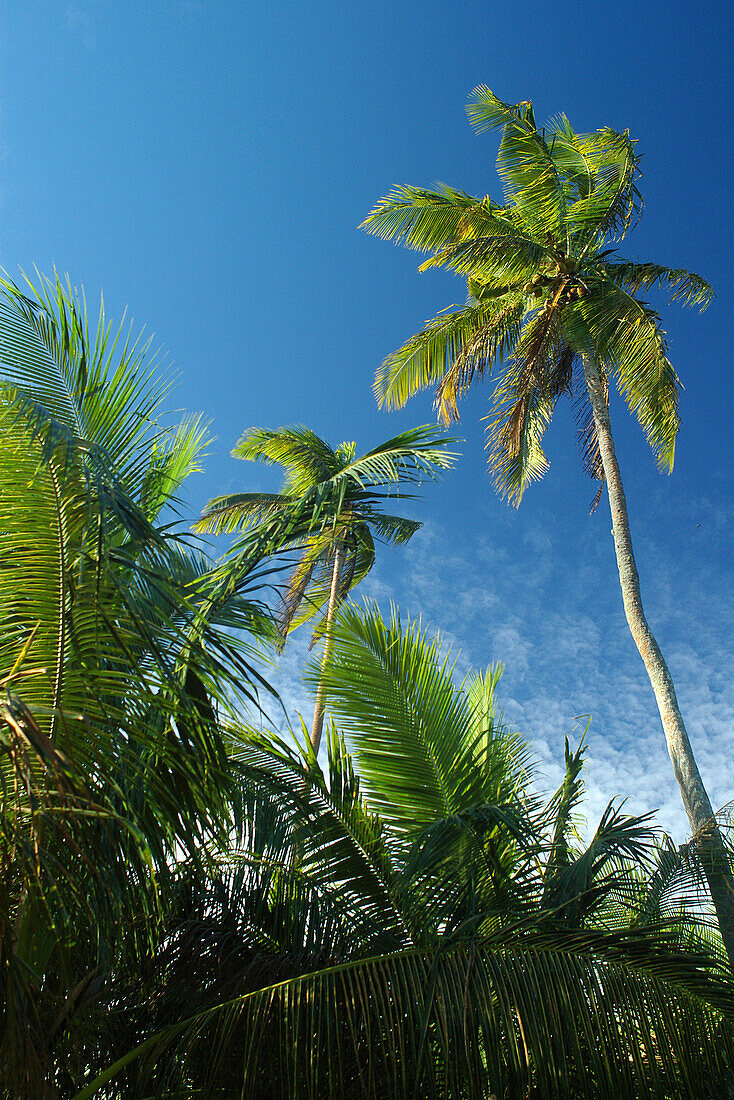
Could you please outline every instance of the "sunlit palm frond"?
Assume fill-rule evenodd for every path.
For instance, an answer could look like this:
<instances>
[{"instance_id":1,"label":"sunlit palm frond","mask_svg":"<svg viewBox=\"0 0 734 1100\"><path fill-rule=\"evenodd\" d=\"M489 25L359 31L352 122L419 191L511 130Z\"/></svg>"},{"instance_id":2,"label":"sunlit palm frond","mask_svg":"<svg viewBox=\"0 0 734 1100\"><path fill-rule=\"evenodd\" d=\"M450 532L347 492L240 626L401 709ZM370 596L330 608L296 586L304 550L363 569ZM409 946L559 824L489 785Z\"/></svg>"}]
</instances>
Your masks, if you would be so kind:
<instances>
[{"instance_id":1,"label":"sunlit palm frond","mask_svg":"<svg viewBox=\"0 0 734 1100\"><path fill-rule=\"evenodd\" d=\"M593 133L576 136L574 144L583 155L591 168L591 185L587 194L583 194L568 207L568 224L570 231L581 233L581 238L590 241L599 241L609 234L614 239L622 239L643 204L635 183L638 175L639 159L635 152L635 142L627 132L619 133L608 128L603 128Z\"/></svg>"},{"instance_id":2,"label":"sunlit palm frond","mask_svg":"<svg viewBox=\"0 0 734 1100\"><path fill-rule=\"evenodd\" d=\"M144 477L140 493L140 505L147 518L153 523L164 506L172 503L176 492L188 476L202 470L201 462L211 441L207 426L200 416L192 416L184 419L159 440L153 440L148 469Z\"/></svg>"},{"instance_id":3,"label":"sunlit palm frond","mask_svg":"<svg viewBox=\"0 0 734 1100\"><path fill-rule=\"evenodd\" d=\"M598 358L617 379L620 391L643 429L661 470L672 471L676 440L680 419L678 412L678 378L667 356L667 342L658 315L644 303L621 289L607 285L603 294L592 294L570 308L564 320L565 324L573 324L572 314L577 311L581 316L596 345Z\"/></svg>"},{"instance_id":4,"label":"sunlit palm frond","mask_svg":"<svg viewBox=\"0 0 734 1100\"><path fill-rule=\"evenodd\" d=\"M244 531L283 514L288 505L296 503L297 497L284 494L250 493L234 493L213 498L209 502L203 516L193 526L197 532L219 535Z\"/></svg>"},{"instance_id":5,"label":"sunlit palm frond","mask_svg":"<svg viewBox=\"0 0 734 1100\"><path fill-rule=\"evenodd\" d=\"M491 221L492 214L483 201L461 192L443 186L436 190L407 187L396 187L378 203L360 226L371 234L420 251L434 250L454 240L475 224L478 215L484 224Z\"/></svg>"},{"instance_id":6,"label":"sunlit palm frond","mask_svg":"<svg viewBox=\"0 0 734 1100\"><path fill-rule=\"evenodd\" d=\"M386 624L375 606L369 604L364 612L348 605L337 615L332 656L322 675L333 713L355 753L368 803L396 828L409 835L444 818L493 799L497 792L495 778L482 757L501 750L500 737L488 738L486 729L475 726L469 695L454 686L448 657L441 655L439 639L429 639L416 622L403 625L395 608ZM321 675L314 670L310 679Z\"/></svg>"},{"instance_id":7,"label":"sunlit palm frond","mask_svg":"<svg viewBox=\"0 0 734 1100\"><path fill-rule=\"evenodd\" d=\"M151 449L156 439L165 449L167 432L159 423L163 400L171 384L159 372L156 356L150 354L150 341L133 340L129 330L114 331L101 308L95 336L90 332L84 298L57 278L54 282L41 280L37 287L28 282L29 298L13 283L1 280L3 297L0 312L0 377L45 407L49 416L70 430L76 439L104 454L132 498L137 499L150 464Z\"/></svg>"},{"instance_id":8,"label":"sunlit palm frond","mask_svg":"<svg viewBox=\"0 0 734 1100\"><path fill-rule=\"evenodd\" d=\"M507 201L517 206L525 223L534 234L543 235L547 233L557 240L565 232L566 204L563 183L544 136L536 128L531 103L525 102L514 106L502 103L486 86L479 86L474 91L467 107L469 118L478 132L501 127L503 131L497 162L497 169L504 183Z\"/></svg>"},{"instance_id":9,"label":"sunlit palm frond","mask_svg":"<svg viewBox=\"0 0 734 1100\"><path fill-rule=\"evenodd\" d=\"M455 397L464 392L476 375L482 376L485 370L491 368L495 358L511 345L519 332L523 309L520 303L512 298L507 305L501 301L483 304L475 300L463 308L438 317L387 358L377 373L374 388L379 403L390 408L400 408L417 391L435 385L440 387L437 403L443 422L456 418Z\"/></svg>"},{"instance_id":10,"label":"sunlit palm frond","mask_svg":"<svg viewBox=\"0 0 734 1100\"><path fill-rule=\"evenodd\" d=\"M521 289L537 271L549 266L550 254L548 248L516 230L512 235L477 236L447 245L420 266L419 270L424 271L439 267L448 268L477 281L491 292L498 293ZM479 294L480 300L485 300L486 296Z\"/></svg>"},{"instance_id":11,"label":"sunlit palm frond","mask_svg":"<svg viewBox=\"0 0 734 1100\"><path fill-rule=\"evenodd\" d=\"M300 496L311 488L314 483L322 482L337 473L340 467L339 459L329 444L310 430L299 425L271 430L253 428L246 430L233 450L233 457L282 467L286 475L283 491L287 495Z\"/></svg>"},{"instance_id":12,"label":"sunlit palm frond","mask_svg":"<svg viewBox=\"0 0 734 1100\"><path fill-rule=\"evenodd\" d=\"M401 496L400 485L407 483L417 484L426 479L436 480L440 472L452 467L458 456L445 448L456 441L436 432L436 428L426 425L408 430L360 456L355 457L340 470L334 481L346 480L369 495L385 486L391 496Z\"/></svg>"},{"instance_id":13,"label":"sunlit palm frond","mask_svg":"<svg viewBox=\"0 0 734 1100\"><path fill-rule=\"evenodd\" d=\"M709 283L697 274L681 269L671 269L664 266L650 263L638 263L623 260L614 262L606 260L599 266L604 275L617 285L633 294L655 287L665 287L671 290L670 302L679 301L685 305L698 305L703 309L710 303L714 296L713 290Z\"/></svg>"}]
</instances>

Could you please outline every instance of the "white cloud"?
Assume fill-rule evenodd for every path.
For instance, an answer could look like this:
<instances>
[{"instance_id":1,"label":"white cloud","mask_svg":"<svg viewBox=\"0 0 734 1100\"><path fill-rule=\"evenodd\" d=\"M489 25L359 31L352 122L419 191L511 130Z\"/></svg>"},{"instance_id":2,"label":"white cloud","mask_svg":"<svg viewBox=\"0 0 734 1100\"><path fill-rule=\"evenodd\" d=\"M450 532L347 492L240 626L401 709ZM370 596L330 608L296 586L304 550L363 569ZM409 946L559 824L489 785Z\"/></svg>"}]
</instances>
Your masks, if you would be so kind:
<instances>
[{"instance_id":1,"label":"white cloud","mask_svg":"<svg viewBox=\"0 0 734 1100\"><path fill-rule=\"evenodd\" d=\"M67 28L76 34L84 47L89 50L94 50L96 46L96 32L90 15L87 9L77 4L68 4L65 14Z\"/></svg>"}]
</instances>

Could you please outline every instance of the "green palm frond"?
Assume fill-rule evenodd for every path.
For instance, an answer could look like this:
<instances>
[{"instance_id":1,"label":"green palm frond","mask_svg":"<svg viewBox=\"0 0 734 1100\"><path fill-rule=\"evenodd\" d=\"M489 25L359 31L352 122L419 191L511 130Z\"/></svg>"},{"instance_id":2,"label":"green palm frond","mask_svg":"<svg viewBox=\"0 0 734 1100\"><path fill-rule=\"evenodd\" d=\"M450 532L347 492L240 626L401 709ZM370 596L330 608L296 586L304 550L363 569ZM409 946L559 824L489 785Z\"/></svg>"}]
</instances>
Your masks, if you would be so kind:
<instances>
[{"instance_id":1,"label":"green palm frond","mask_svg":"<svg viewBox=\"0 0 734 1100\"><path fill-rule=\"evenodd\" d=\"M387 514L374 512L370 513L369 526L378 539L392 545L405 545L422 526L421 522Z\"/></svg>"},{"instance_id":2,"label":"green palm frond","mask_svg":"<svg viewBox=\"0 0 734 1100\"><path fill-rule=\"evenodd\" d=\"M336 619L332 655L322 676L333 712L356 755L368 803L398 830L411 834L453 814L494 799L498 792L488 758L492 751L502 752L501 739L487 737L487 728L476 726L469 695L454 685L448 657L442 657L439 639L429 639L416 622L403 625L396 608L386 624L375 606L368 604L365 613L346 605ZM314 670L310 677L312 682L322 675Z\"/></svg>"},{"instance_id":3,"label":"green palm frond","mask_svg":"<svg viewBox=\"0 0 734 1100\"><path fill-rule=\"evenodd\" d=\"M574 135L573 143L591 168L591 185L587 193L582 195L568 207L568 224L571 231L580 233L583 241L602 240L608 233L615 239L622 239L643 204L635 183L638 173L639 159L635 153L635 141L631 139L628 132L618 133L606 127L592 134Z\"/></svg>"},{"instance_id":4,"label":"green palm frond","mask_svg":"<svg viewBox=\"0 0 734 1100\"><path fill-rule=\"evenodd\" d=\"M152 522L157 518L164 505L171 503L176 492L188 476L202 470L201 462L211 441L207 425L200 416L192 416L184 419L160 440L153 440L148 469L145 474L140 493L140 504L145 515Z\"/></svg>"},{"instance_id":5,"label":"green palm frond","mask_svg":"<svg viewBox=\"0 0 734 1100\"><path fill-rule=\"evenodd\" d=\"M391 409L402 407L416 391L438 385L437 404L441 418L445 423L457 416L455 402L477 376L481 377L492 365L496 357L501 358L512 345L520 331L523 309L520 301L511 298L507 304L500 300L486 304L474 300L463 308L438 317L386 359L377 373L374 388L378 403Z\"/></svg>"},{"instance_id":6,"label":"green palm frond","mask_svg":"<svg viewBox=\"0 0 734 1100\"><path fill-rule=\"evenodd\" d=\"M399 490L402 483L417 484L425 479L436 480L439 472L450 469L458 456L445 448L456 441L437 433L435 429L427 425L410 429L347 463L334 478L335 484L344 480L371 496L375 490L387 487L391 496L406 496Z\"/></svg>"},{"instance_id":7,"label":"green palm frond","mask_svg":"<svg viewBox=\"0 0 734 1100\"><path fill-rule=\"evenodd\" d=\"M543 894L540 905L544 908L548 908L552 881L562 868L566 868L571 860L571 838L577 831L577 808L584 791L584 783L581 774L584 765L583 756L585 750L582 742L573 753L570 749L568 738L565 738L565 773L563 782L548 804L547 811L552 821L552 832L549 849L543 872Z\"/></svg>"},{"instance_id":8,"label":"green palm frond","mask_svg":"<svg viewBox=\"0 0 734 1100\"><path fill-rule=\"evenodd\" d=\"M37 304L9 289L0 314L3 386L0 407L0 496L4 521L0 533L0 769L4 795L0 809L0 933L3 955L0 995L8 1010L0 1024L0 1059L9 1095L39 1096L59 1082L55 1048L71 1052L68 1072L93 1055L80 1039L121 951L143 959L161 919L161 886L178 856L199 860L204 836L221 838L227 828L233 781L217 709L231 707L238 691L250 695L257 676L248 660L248 641L267 621L262 607L244 597L243 586L217 599L212 566L171 527L152 522L196 462L204 437L196 420L168 430L148 421L164 388L125 345L116 347L103 322L96 346L89 338L81 301L59 285ZM245 642L231 633L244 627L249 635Z\"/></svg>"},{"instance_id":9,"label":"green palm frond","mask_svg":"<svg viewBox=\"0 0 734 1100\"><path fill-rule=\"evenodd\" d=\"M125 1068L140 1060L137 1088L160 1095L192 1079L204 1095L257 1093L265 1100L288 1097L413 1098L417 1091L436 1100L481 1100L490 1094L516 1100L529 1096L572 1096L581 1100L654 1100L674 1095L692 1099L725 1087L734 1055L731 990L686 956L657 957L640 939L586 935L562 943L550 936L457 947L434 956L412 951L342 964L240 997L156 1036L73 1098L87 1100ZM168 1046L169 1054L156 1073L156 1060Z\"/></svg>"},{"instance_id":10,"label":"green palm frond","mask_svg":"<svg viewBox=\"0 0 734 1100\"><path fill-rule=\"evenodd\" d=\"M158 422L163 399L170 386L159 373L155 356L150 356L150 341L134 340L122 327L115 333L101 308L96 334L89 330L84 299L57 278L54 283L42 281L38 287L28 284L35 300L28 299L15 284L1 280L3 296L0 312L0 377L45 408L51 418L66 426L81 443L95 446L115 469L130 496L137 499L148 470L152 446L156 440L165 448L167 434Z\"/></svg>"},{"instance_id":11,"label":"green palm frond","mask_svg":"<svg viewBox=\"0 0 734 1100\"><path fill-rule=\"evenodd\" d=\"M495 291L519 288L526 284L537 271L548 265L551 257L548 247L533 240L529 234L517 231L496 235L478 235L447 244L421 265L419 270L424 271L439 267L445 267L471 278Z\"/></svg>"},{"instance_id":12,"label":"green palm frond","mask_svg":"<svg viewBox=\"0 0 734 1100\"><path fill-rule=\"evenodd\" d=\"M599 446L593 412L587 389L578 387L576 393L575 402L575 416L577 428L577 442L581 456L583 469L591 479L603 482L605 477ZM605 401L608 407L609 401L609 381L603 366L599 365L599 374ZM591 509L593 513L596 504Z\"/></svg>"},{"instance_id":13,"label":"green palm frond","mask_svg":"<svg viewBox=\"0 0 734 1100\"><path fill-rule=\"evenodd\" d=\"M282 515L288 506L296 503L298 498L294 495L258 493L234 493L213 498L208 504L205 513L192 527L198 532L218 535L244 531Z\"/></svg>"},{"instance_id":14,"label":"green palm frond","mask_svg":"<svg viewBox=\"0 0 734 1100\"><path fill-rule=\"evenodd\" d=\"M528 484L544 475L548 465L541 443L543 435L549 424L558 397L571 388L574 353L565 340L561 329L559 311L550 306L527 317L522 333L515 346L512 365L508 368L493 394L488 433L489 467L493 474L498 492L518 506Z\"/></svg>"},{"instance_id":15,"label":"green palm frond","mask_svg":"<svg viewBox=\"0 0 734 1100\"><path fill-rule=\"evenodd\" d=\"M331 590L337 549L332 538L329 534L308 540L301 553L301 557L290 577L284 593L278 618L284 635L317 616L327 607ZM374 543L366 526L353 526L347 540L341 545L345 558L338 583L337 596L338 603L346 598L350 590L364 578L373 566L375 554ZM311 647L323 636L326 626L326 613L318 618L313 628Z\"/></svg>"},{"instance_id":16,"label":"green palm frond","mask_svg":"<svg viewBox=\"0 0 734 1100\"><path fill-rule=\"evenodd\" d=\"M664 266L650 263L638 263L623 260L615 262L606 260L600 267L604 275L617 285L634 294L654 287L666 287L671 289L671 302L678 301L685 305L698 305L703 309L710 303L714 296L713 290L709 283L697 274L681 269L671 269Z\"/></svg>"},{"instance_id":17,"label":"green palm frond","mask_svg":"<svg viewBox=\"0 0 734 1100\"><path fill-rule=\"evenodd\" d=\"M481 132L502 126L503 130L497 161L498 172L503 180L507 200L518 208L526 225L539 237L547 233L557 240L565 230L566 202L563 184L549 148L543 136L536 128L531 104L527 102L512 106L503 103L485 86L479 86L474 91L467 107L467 113L476 130Z\"/></svg>"},{"instance_id":18,"label":"green palm frond","mask_svg":"<svg viewBox=\"0 0 734 1100\"><path fill-rule=\"evenodd\" d=\"M657 314L644 303L618 287L606 286L603 294L593 294L568 309L564 316L564 328L571 333L575 324L574 314L578 313L595 343L598 360L605 364L608 372L616 374L620 391L645 432L646 437L656 456L659 468L670 472L673 466L676 440L680 419L678 412L678 378L667 356L666 338Z\"/></svg>"},{"instance_id":19,"label":"green palm frond","mask_svg":"<svg viewBox=\"0 0 734 1100\"><path fill-rule=\"evenodd\" d=\"M651 815L631 816L622 814L620 809L609 803L588 846L572 852L569 846L564 847L563 842L555 846L546 869L542 902L543 907L552 912L554 921L566 922L572 927L581 927L585 919L592 914L597 925L603 924L600 915L601 902L627 877L622 862L628 860L639 867L644 867L651 862L651 853L655 839L655 832L650 825Z\"/></svg>"},{"instance_id":20,"label":"green palm frond","mask_svg":"<svg viewBox=\"0 0 734 1100\"><path fill-rule=\"evenodd\" d=\"M286 495L300 496L315 484L327 480L339 471L340 465L337 455L327 442L305 427L295 426L273 430L252 428L245 431L232 452L234 457L282 467L286 472L286 479L283 490Z\"/></svg>"},{"instance_id":21,"label":"green palm frond","mask_svg":"<svg viewBox=\"0 0 734 1100\"><path fill-rule=\"evenodd\" d=\"M366 808L344 747L333 733L328 740L330 781L328 785L313 752L302 758L279 739L253 736L235 752L234 757L246 781L276 800L283 810L297 810L294 841L300 853L299 862L310 881L324 889L338 891L358 909L360 923L380 926L381 934L396 943L411 942L411 915L400 890L392 852L386 841L380 819Z\"/></svg>"},{"instance_id":22,"label":"green palm frond","mask_svg":"<svg viewBox=\"0 0 734 1100\"><path fill-rule=\"evenodd\" d=\"M442 185L438 190L432 190L408 187L396 187L378 203L360 226L371 234L420 251L434 250L454 240L468 230L474 230L478 219L485 229L492 223L492 207L487 200L481 200Z\"/></svg>"},{"instance_id":23,"label":"green palm frond","mask_svg":"<svg viewBox=\"0 0 734 1100\"><path fill-rule=\"evenodd\" d=\"M516 126L529 134L535 133L536 129L532 103L527 100L515 105L507 104L498 99L486 85L478 85L473 91L466 108L467 115L476 132L481 133L508 125Z\"/></svg>"},{"instance_id":24,"label":"green palm frond","mask_svg":"<svg viewBox=\"0 0 734 1100\"><path fill-rule=\"evenodd\" d=\"M544 476L549 464L541 444L542 438L550 422L555 405L555 399L549 396L546 389L526 384L517 387L511 371L492 399L495 405L494 419L490 422L487 440L489 455L488 463L498 493L518 507L528 485Z\"/></svg>"},{"instance_id":25,"label":"green palm frond","mask_svg":"<svg viewBox=\"0 0 734 1100\"><path fill-rule=\"evenodd\" d=\"M584 135L577 135L564 113L546 124L545 130L555 165L564 183L568 203L571 209L575 201L589 197L596 183L596 163L589 149L585 147Z\"/></svg>"}]
</instances>

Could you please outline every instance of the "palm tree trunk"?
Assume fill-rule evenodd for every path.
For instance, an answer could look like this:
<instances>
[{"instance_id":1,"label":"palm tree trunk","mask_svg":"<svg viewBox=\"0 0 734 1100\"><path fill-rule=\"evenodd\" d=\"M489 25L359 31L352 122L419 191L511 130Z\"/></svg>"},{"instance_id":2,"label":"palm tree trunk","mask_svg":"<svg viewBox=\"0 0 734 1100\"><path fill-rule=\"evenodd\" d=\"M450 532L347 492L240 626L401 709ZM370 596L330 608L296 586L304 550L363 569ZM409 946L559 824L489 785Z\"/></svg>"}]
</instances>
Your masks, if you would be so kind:
<instances>
[{"instance_id":1,"label":"palm tree trunk","mask_svg":"<svg viewBox=\"0 0 734 1100\"><path fill-rule=\"evenodd\" d=\"M646 619L641 600L639 578L633 552L625 497L612 434L608 405L597 364L592 359L584 359L584 369L607 487L611 513L613 534L624 608L629 627L646 669L654 692L675 774L716 911L722 936L730 964L734 967L734 880L712 807L699 772L680 711L672 678L657 642Z\"/></svg>"},{"instance_id":2,"label":"palm tree trunk","mask_svg":"<svg viewBox=\"0 0 734 1100\"><path fill-rule=\"evenodd\" d=\"M334 616L338 602L341 576L346 555L346 550L343 543L339 542L336 548L335 553L330 592L326 616L324 648L322 658L322 670L325 669L330 656L333 643L332 626ZM325 696L322 679L318 686L310 739L315 753L318 753L322 734L325 709Z\"/></svg>"}]
</instances>

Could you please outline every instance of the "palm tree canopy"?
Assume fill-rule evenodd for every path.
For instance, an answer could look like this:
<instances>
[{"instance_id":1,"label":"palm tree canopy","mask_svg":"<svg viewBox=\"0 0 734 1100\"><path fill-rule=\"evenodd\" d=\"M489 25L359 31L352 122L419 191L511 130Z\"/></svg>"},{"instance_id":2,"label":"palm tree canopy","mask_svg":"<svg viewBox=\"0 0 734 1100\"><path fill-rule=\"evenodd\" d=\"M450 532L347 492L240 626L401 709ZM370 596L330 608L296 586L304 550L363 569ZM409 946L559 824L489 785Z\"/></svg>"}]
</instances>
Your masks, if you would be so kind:
<instances>
[{"instance_id":1,"label":"palm tree canopy","mask_svg":"<svg viewBox=\"0 0 734 1100\"><path fill-rule=\"evenodd\" d=\"M575 384L574 366L584 357L595 360L606 388L612 379L643 428L661 469L672 470L678 424L678 378L668 358L666 337L657 314L638 294L653 287L669 287L673 300L705 307L713 295L710 286L699 275L654 264L621 260L614 250L640 212L639 159L631 136L605 128L590 134L577 134L563 114L538 130L531 103L504 104L484 85L473 92L466 111L477 132L502 128L497 164L504 191L504 205L443 186L434 189L397 187L378 203L362 225L368 232L432 255L421 268L445 267L467 278L468 296L465 305L442 313L385 360L374 382L379 402L400 408L415 391L435 386L437 410L444 423L458 417L457 399L496 364L504 368L492 398L488 432L489 462L500 494L518 504L527 485L548 469L541 439L560 395L575 395L579 403L579 431L585 466L592 477L603 479L589 401L584 388Z\"/></svg>"},{"instance_id":2,"label":"palm tree canopy","mask_svg":"<svg viewBox=\"0 0 734 1100\"><path fill-rule=\"evenodd\" d=\"M160 1095L193 1084L205 1095L389 1097L488 1097L652 1097L716 1095L734 1055L732 986L704 937L717 935L696 903L682 920L688 895L683 856L666 843L658 846L648 822L609 806L588 841L573 829L582 793L582 749L566 752L566 780L548 802L532 792L533 768L525 741L503 725L495 697L499 668L455 684L450 656L420 625L345 604L337 615L327 670L329 697L340 728L330 730L326 768L322 769L303 729L304 755L278 739L252 734L237 754L247 806L234 850L222 856L208 890L189 891L185 879L176 918L161 934L149 989L120 988L121 1017L161 1029L107 1071L121 1083L126 1065L140 1067L120 1095ZM86 1100L104 1083L104 1075L75 1098ZM314 667L314 686L324 672Z\"/></svg>"},{"instance_id":3,"label":"palm tree canopy","mask_svg":"<svg viewBox=\"0 0 734 1100\"><path fill-rule=\"evenodd\" d=\"M445 448L451 441L438 435L429 425L406 431L358 457L355 444L347 441L335 449L311 430L298 426L269 430L254 427L246 431L232 452L235 457L280 467L286 472L281 493L236 493L212 499L195 529L212 534L240 532L245 538L255 530L268 530L268 526L286 535L274 549L295 551L299 556L282 603L281 626L284 634L314 616L329 599L332 570L338 546L345 555L338 592L340 600L369 573L375 559L375 538L397 545L407 543L421 523L383 512L382 505L385 500L412 499L414 495L403 488L433 478L453 464L456 456ZM316 626L315 637L319 636L325 626L323 618Z\"/></svg>"},{"instance_id":4,"label":"palm tree canopy","mask_svg":"<svg viewBox=\"0 0 734 1100\"><path fill-rule=\"evenodd\" d=\"M212 563L171 524L177 487L198 462L207 434L195 418L167 427L160 405L166 389L149 358L101 319L95 336L89 329L83 298L57 280L32 289L33 299L8 282L0 294L0 755L0 950L3 960L0 976L0 1090L12 1096L57 1094L50 1070L61 1033L78 1054L77 1008L97 998L124 940L130 951L143 951L160 919L159 886L182 851L198 859L203 836L227 831L232 780L226 740L216 715L234 709L235 695L252 696L258 674L248 664L248 633L257 630L263 611L240 591L223 602L212 597Z\"/></svg>"}]
</instances>

